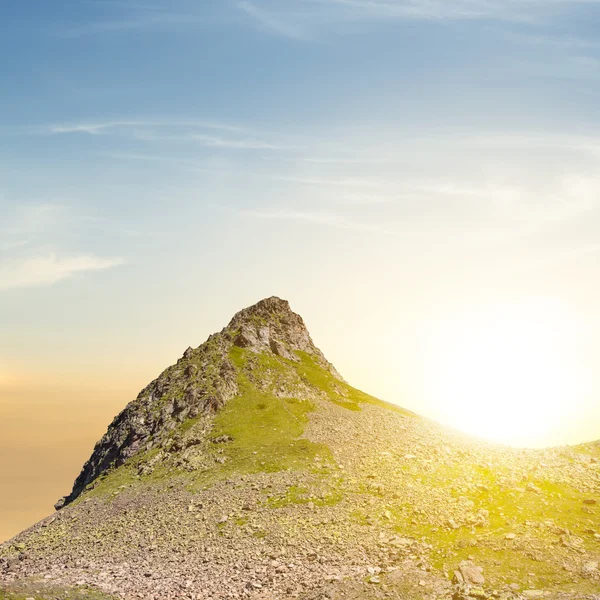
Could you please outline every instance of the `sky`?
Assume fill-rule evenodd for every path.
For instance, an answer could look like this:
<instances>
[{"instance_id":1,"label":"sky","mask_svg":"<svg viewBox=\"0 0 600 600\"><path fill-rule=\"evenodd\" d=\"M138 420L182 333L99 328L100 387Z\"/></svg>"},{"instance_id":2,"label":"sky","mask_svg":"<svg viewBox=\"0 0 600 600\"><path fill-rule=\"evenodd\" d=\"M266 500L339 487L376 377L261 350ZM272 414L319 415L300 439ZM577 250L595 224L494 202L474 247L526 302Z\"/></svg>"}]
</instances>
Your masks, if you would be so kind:
<instances>
[{"instance_id":1,"label":"sky","mask_svg":"<svg viewBox=\"0 0 600 600\"><path fill-rule=\"evenodd\" d=\"M0 540L50 513L54 501L65 493L114 415L182 352L224 327L236 311L270 295L284 296L305 319L315 341L351 384L426 416L483 437L524 446L571 444L600 438L600 380L595 372L600 356L600 103L600 0L217 0L11 0L0 3L0 486Z\"/></svg>"}]
</instances>

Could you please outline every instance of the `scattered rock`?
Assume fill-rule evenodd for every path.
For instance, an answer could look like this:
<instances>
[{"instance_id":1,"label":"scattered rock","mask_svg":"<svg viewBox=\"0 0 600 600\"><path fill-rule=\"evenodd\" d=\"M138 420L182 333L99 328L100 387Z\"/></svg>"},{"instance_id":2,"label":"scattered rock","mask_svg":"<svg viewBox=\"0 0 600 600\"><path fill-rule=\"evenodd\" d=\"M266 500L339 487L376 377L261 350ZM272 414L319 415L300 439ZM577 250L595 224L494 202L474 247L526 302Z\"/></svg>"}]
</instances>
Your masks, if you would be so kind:
<instances>
[{"instance_id":1,"label":"scattered rock","mask_svg":"<svg viewBox=\"0 0 600 600\"><path fill-rule=\"evenodd\" d=\"M462 580L465 584L470 585L479 586L485 584L485 579L483 575L483 569L477 566L471 561L462 561L459 566L459 572L462 578Z\"/></svg>"}]
</instances>

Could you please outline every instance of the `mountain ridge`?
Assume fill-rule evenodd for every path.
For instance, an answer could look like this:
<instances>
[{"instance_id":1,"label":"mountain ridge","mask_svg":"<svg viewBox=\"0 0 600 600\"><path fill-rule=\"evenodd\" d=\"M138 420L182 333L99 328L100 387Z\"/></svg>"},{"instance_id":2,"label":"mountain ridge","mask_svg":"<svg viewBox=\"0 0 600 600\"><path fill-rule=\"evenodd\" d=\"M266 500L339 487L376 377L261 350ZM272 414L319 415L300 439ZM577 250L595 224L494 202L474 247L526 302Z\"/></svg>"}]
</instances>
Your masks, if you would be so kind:
<instances>
[{"instance_id":1,"label":"mountain ridge","mask_svg":"<svg viewBox=\"0 0 600 600\"><path fill-rule=\"evenodd\" d=\"M600 490L600 445L528 451L495 446L446 428L355 389L342 378L314 344L303 321L285 301L273 296L237 313L226 327L195 349L189 348L116 417L77 479L68 502L57 512L0 547L0 598L44 598L104 597L169 599L238 598L365 599L457 600L474 598L599 600L600 524L596 506Z\"/></svg>"}]
</instances>

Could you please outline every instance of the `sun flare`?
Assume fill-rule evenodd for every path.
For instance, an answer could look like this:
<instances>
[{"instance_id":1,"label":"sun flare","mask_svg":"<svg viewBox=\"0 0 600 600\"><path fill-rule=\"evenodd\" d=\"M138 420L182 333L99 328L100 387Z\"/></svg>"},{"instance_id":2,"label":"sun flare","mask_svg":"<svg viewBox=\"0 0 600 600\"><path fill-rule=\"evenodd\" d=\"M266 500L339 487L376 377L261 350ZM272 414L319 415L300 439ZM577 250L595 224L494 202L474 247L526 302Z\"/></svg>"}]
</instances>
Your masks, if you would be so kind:
<instances>
[{"instance_id":1,"label":"sun flare","mask_svg":"<svg viewBox=\"0 0 600 600\"><path fill-rule=\"evenodd\" d=\"M559 306L551 302L540 301L525 305L498 307L441 328L435 335L432 357L431 391L434 400L442 406L447 423L465 432L499 442L520 446L537 446L546 444L552 432L575 411L585 388L584 377L578 361L576 322Z\"/></svg>"}]
</instances>

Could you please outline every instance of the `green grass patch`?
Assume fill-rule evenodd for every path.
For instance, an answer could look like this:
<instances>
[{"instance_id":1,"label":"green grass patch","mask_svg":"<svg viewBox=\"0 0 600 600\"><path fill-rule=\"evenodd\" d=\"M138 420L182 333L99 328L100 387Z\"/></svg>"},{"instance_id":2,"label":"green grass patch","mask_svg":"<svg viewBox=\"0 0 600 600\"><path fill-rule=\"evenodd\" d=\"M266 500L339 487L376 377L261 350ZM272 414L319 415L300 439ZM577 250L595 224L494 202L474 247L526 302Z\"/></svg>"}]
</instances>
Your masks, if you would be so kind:
<instances>
[{"instance_id":1,"label":"green grass patch","mask_svg":"<svg viewBox=\"0 0 600 600\"><path fill-rule=\"evenodd\" d=\"M568 449L568 451L574 451L600 460L600 441L595 441L597 442L592 442L578 445L574 447Z\"/></svg>"},{"instance_id":2,"label":"green grass patch","mask_svg":"<svg viewBox=\"0 0 600 600\"><path fill-rule=\"evenodd\" d=\"M111 499L130 488L138 484L156 485L168 481L173 475L178 474L177 470L167 468L162 462L157 462L152 472L146 475L139 475L139 467L155 458L160 451L157 447L146 452L141 453L132 457L119 467L104 473L87 486L85 493L81 494L72 504L76 505L89 498L97 497Z\"/></svg>"},{"instance_id":3,"label":"green grass patch","mask_svg":"<svg viewBox=\"0 0 600 600\"><path fill-rule=\"evenodd\" d=\"M290 486L285 494L269 498L267 503L270 508L281 508L292 505L307 504L311 502L316 506L330 506L338 504L343 498L343 493L339 490L335 489L323 494L316 496L306 487L298 486Z\"/></svg>"},{"instance_id":4,"label":"green grass patch","mask_svg":"<svg viewBox=\"0 0 600 600\"><path fill-rule=\"evenodd\" d=\"M362 526L367 526L371 524L371 521L363 511L359 509L356 509L351 512L349 516L352 521Z\"/></svg>"},{"instance_id":5,"label":"green grass patch","mask_svg":"<svg viewBox=\"0 0 600 600\"><path fill-rule=\"evenodd\" d=\"M398 406L385 402L354 388L348 384L335 378L331 373L318 364L312 355L301 351L295 351L301 362L288 361L290 365L294 367L297 372L304 381L326 393L330 401L349 410L361 411L361 404L369 404L382 407L402 414L406 416L417 417L417 415Z\"/></svg>"},{"instance_id":6,"label":"green grass patch","mask_svg":"<svg viewBox=\"0 0 600 600\"><path fill-rule=\"evenodd\" d=\"M561 561L578 556L578 551L563 547L561 543L561 531L568 530L580 540L581 551L587 550L593 557L598 551L598 543L585 530L599 530L600 518L596 513L585 513L582 501L586 496L576 489L560 481L531 477L526 480L515 481L509 469L494 469L466 462L441 465L425 473L411 473L425 489L447 490L449 498L443 502L460 501L459 496L473 502L473 507L458 510L465 518L456 517L459 527L455 529L447 524L431 524L428 513L432 506L418 511L405 504L396 503L385 494L371 510L368 517L358 510L351 514L351 519L360 524L374 524L392 530L401 536L419 540L424 539L433 546L431 557L432 566L441 571L452 572L462 560L472 559L483 568L487 583L494 588L515 582L521 583L525 588L552 589L567 591L573 589L582 594L594 592L594 584L558 567ZM483 526L477 526L467 518L469 514L475 515L479 509L486 509L490 515ZM357 486L356 492L376 496L367 486ZM514 533L517 537L513 540L504 538L507 533Z\"/></svg>"},{"instance_id":7,"label":"green grass patch","mask_svg":"<svg viewBox=\"0 0 600 600\"><path fill-rule=\"evenodd\" d=\"M332 461L331 452L326 445L314 443L302 437L309 415L316 407L310 400L295 398L280 398L273 394L270 388L260 390L255 383L265 381L277 383L279 375L283 379L288 373L287 365L281 363L277 357L265 354L258 354L233 346L230 352L230 359L238 370L239 394L215 414L210 438L229 436L232 441L207 448L207 455L216 461L210 470L195 478L192 488L234 475L287 470L309 470L318 456L325 464Z\"/></svg>"},{"instance_id":8,"label":"green grass patch","mask_svg":"<svg viewBox=\"0 0 600 600\"><path fill-rule=\"evenodd\" d=\"M226 462L218 467L221 475L261 472L275 472L287 469L297 470L309 468L317 456L327 459L332 458L328 447L301 438L307 421L307 415L315 408L310 401L275 397L247 385L240 395L229 402L215 417L213 427L212 436L230 435L234 440L222 446L222 452ZM216 454L216 450L210 450Z\"/></svg>"}]
</instances>

